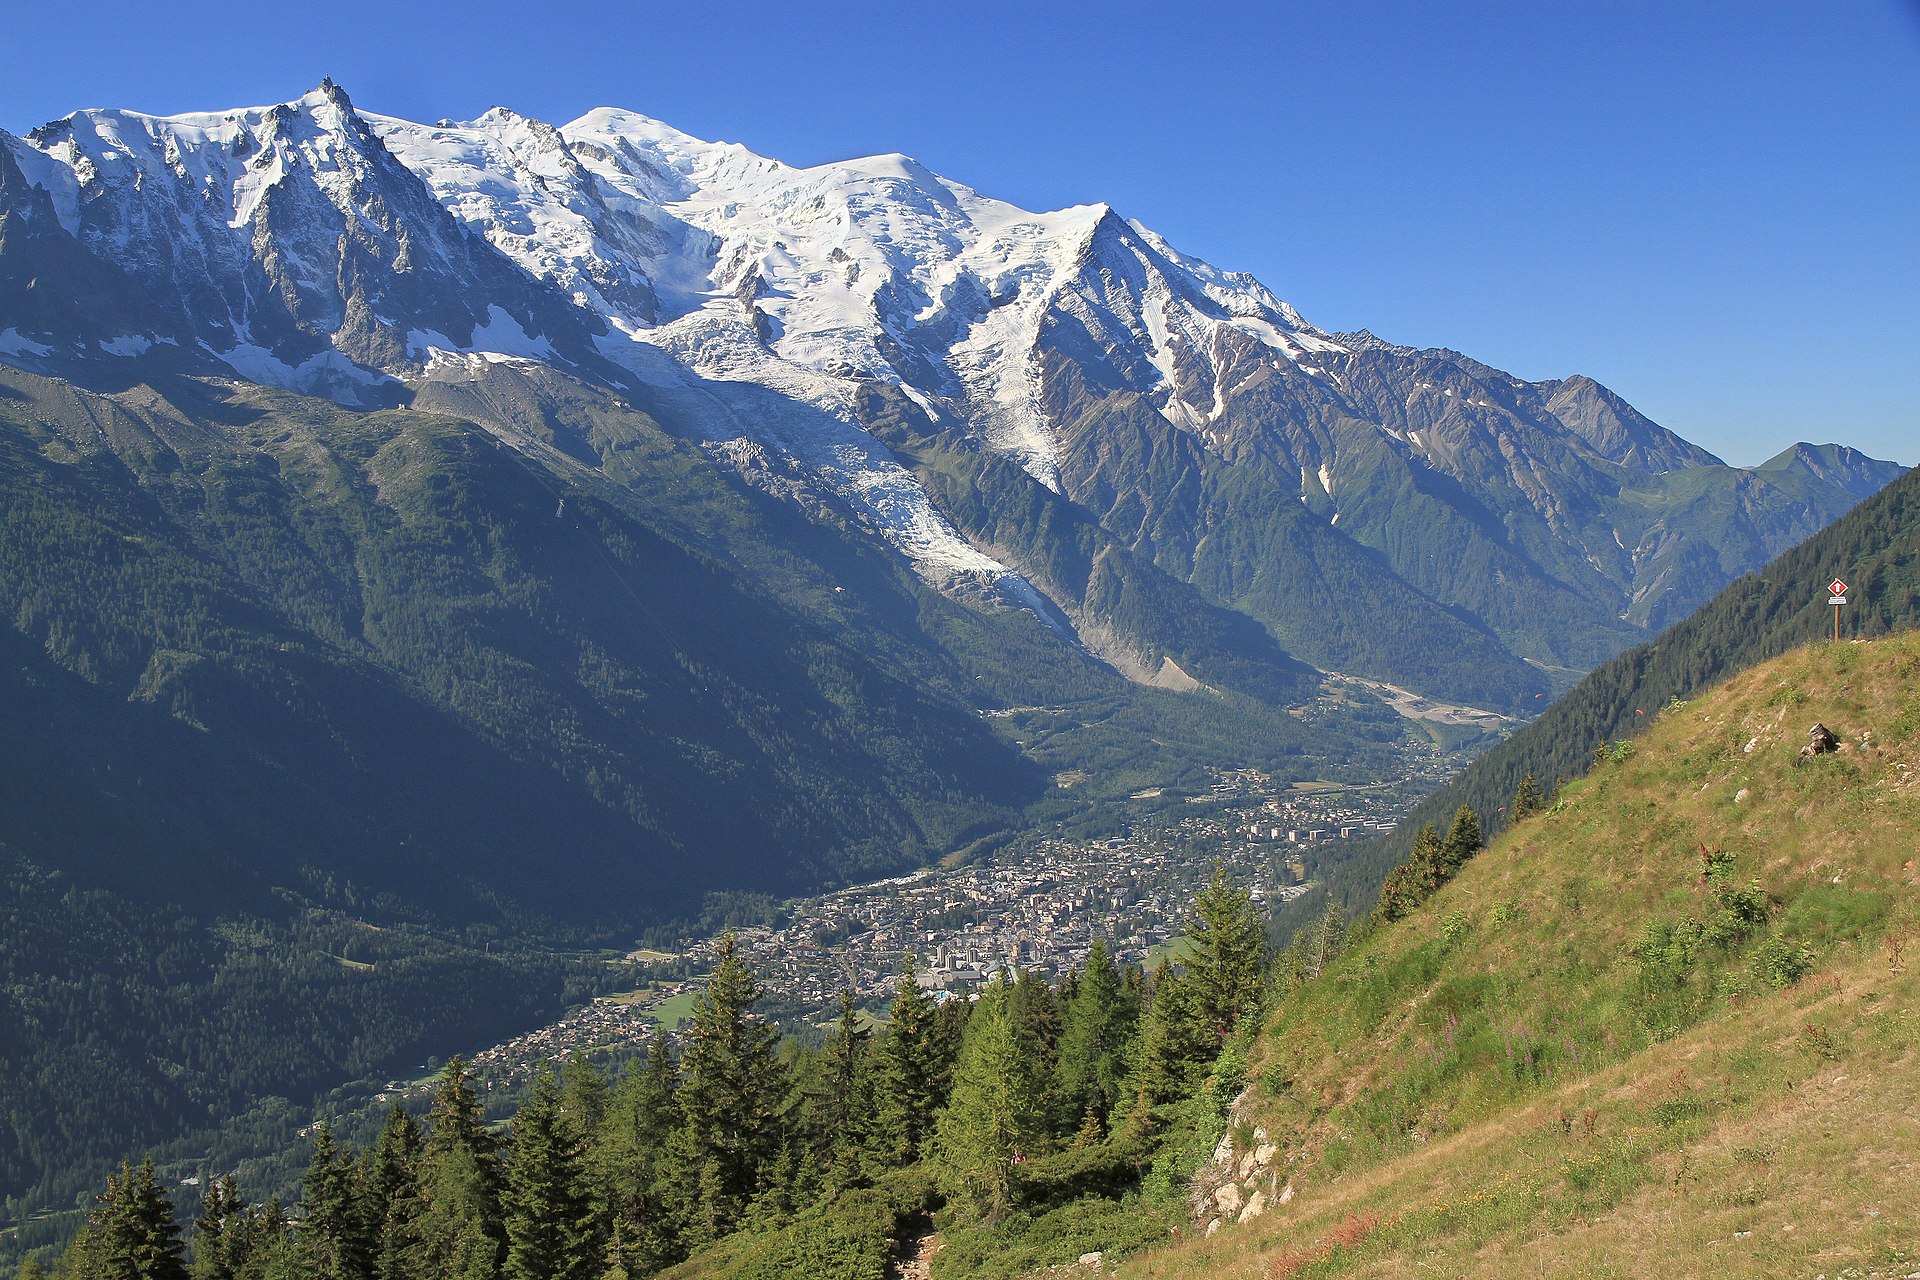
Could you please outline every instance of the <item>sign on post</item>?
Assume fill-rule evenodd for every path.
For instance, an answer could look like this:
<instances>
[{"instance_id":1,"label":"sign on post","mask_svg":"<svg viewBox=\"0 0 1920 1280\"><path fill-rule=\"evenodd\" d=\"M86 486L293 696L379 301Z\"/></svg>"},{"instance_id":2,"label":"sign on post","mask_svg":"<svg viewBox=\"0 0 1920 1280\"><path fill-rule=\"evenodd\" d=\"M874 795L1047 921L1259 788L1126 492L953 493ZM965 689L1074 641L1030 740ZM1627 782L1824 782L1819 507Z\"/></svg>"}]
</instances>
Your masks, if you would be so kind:
<instances>
[{"instance_id":1,"label":"sign on post","mask_svg":"<svg viewBox=\"0 0 1920 1280\"><path fill-rule=\"evenodd\" d=\"M1834 607L1833 639L1837 642L1840 638L1840 627L1841 609L1847 602L1848 585L1844 579L1837 577L1828 584L1829 602Z\"/></svg>"}]
</instances>

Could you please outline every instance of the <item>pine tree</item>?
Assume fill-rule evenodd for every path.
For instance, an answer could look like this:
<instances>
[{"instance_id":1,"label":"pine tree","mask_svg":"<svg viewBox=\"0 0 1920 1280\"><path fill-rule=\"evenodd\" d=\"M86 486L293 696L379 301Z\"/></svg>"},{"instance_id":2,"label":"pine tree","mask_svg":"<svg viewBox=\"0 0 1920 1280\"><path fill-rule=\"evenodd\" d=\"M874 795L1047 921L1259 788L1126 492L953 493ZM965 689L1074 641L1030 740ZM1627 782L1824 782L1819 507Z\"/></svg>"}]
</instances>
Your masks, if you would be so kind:
<instances>
[{"instance_id":1,"label":"pine tree","mask_svg":"<svg viewBox=\"0 0 1920 1280\"><path fill-rule=\"evenodd\" d=\"M1381 922L1388 923L1408 915L1437 890L1445 877L1443 868L1444 850L1441 838L1432 825L1424 823L1416 834L1408 858L1391 871L1383 883L1376 911Z\"/></svg>"},{"instance_id":2,"label":"pine tree","mask_svg":"<svg viewBox=\"0 0 1920 1280\"><path fill-rule=\"evenodd\" d=\"M390 1109L376 1141L367 1154L361 1178L361 1215L369 1234L370 1270L376 1280L413 1280L410 1265L418 1243L417 1221L421 1206L420 1178L424 1144L419 1125L397 1102Z\"/></svg>"},{"instance_id":3,"label":"pine tree","mask_svg":"<svg viewBox=\"0 0 1920 1280\"><path fill-rule=\"evenodd\" d=\"M136 1169L123 1162L117 1173L109 1176L86 1228L62 1260L62 1272L73 1280L188 1280L188 1272L182 1261L183 1245L173 1218L173 1205L158 1182L150 1156Z\"/></svg>"},{"instance_id":4,"label":"pine tree","mask_svg":"<svg viewBox=\"0 0 1920 1280\"><path fill-rule=\"evenodd\" d=\"M209 1178L195 1223L190 1271L191 1280L233 1280L240 1273L248 1243L245 1201L240 1197L233 1176Z\"/></svg>"},{"instance_id":5,"label":"pine tree","mask_svg":"<svg viewBox=\"0 0 1920 1280\"><path fill-rule=\"evenodd\" d=\"M440 1280L494 1280L498 1273L502 1244L498 1210L495 1143L483 1126L483 1116L465 1062L457 1057L448 1062L430 1113L420 1177L422 1209L416 1220L416 1242L410 1268L414 1275Z\"/></svg>"},{"instance_id":6,"label":"pine tree","mask_svg":"<svg viewBox=\"0 0 1920 1280\"><path fill-rule=\"evenodd\" d=\"M1312 924L1301 930L1289 944L1281 966L1290 984L1296 987L1319 976L1346 946L1349 933L1348 921L1338 902L1329 898L1325 908Z\"/></svg>"},{"instance_id":7,"label":"pine tree","mask_svg":"<svg viewBox=\"0 0 1920 1280\"><path fill-rule=\"evenodd\" d=\"M680 1123L676 1104L677 1070L663 1033L653 1043L643 1065L629 1071L614 1090L587 1154L588 1186L597 1213L609 1223L614 1236L608 1244L624 1268L641 1275L661 1269L682 1255L675 1229L656 1183L660 1180L659 1155Z\"/></svg>"},{"instance_id":8,"label":"pine tree","mask_svg":"<svg viewBox=\"0 0 1920 1280\"><path fill-rule=\"evenodd\" d=\"M851 1185L858 1176L859 1154L866 1146L871 1108L869 1057L870 1028L863 1024L852 991L842 993L835 1027L812 1068L797 1109L796 1136L809 1152L815 1165L828 1171L828 1181L838 1189Z\"/></svg>"},{"instance_id":9,"label":"pine tree","mask_svg":"<svg viewBox=\"0 0 1920 1280\"><path fill-rule=\"evenodd\" d=\"M1469 806L1462 804L1456 811L1443 843L1440 861L1442 883L1452 878L1467 861L1484 846L1481 829L1477 817Z\"/></svg>"},{"instance_id":10,"label":"pine tree","mask_svg":"<svg viewBox=\"0 0 1920 1280\"><path fill-rule=\"evenodd\" d=\"M1523 778L1517 788L1509 808L1510 822L1517 823L1544 810L1546 803L1545 797L1533 774L1529 772Z\"/></svg>"},{"instance_id":11,"label":"pine tree","mask_svg":"<svg viewBox=\"0 0 1920 1280\"><path fill-rule=\"evenodd\" d=\"M1037 1151L1046 1134L1039 1066L1019 1033L1013 1014L1010 987L998 976L975 1005L955 1070L951 1095L939 1118L932 1146L940 1178L950 1197L997 1223L1014 1205L1018 1166Z\"/></svg>"},{"instance_id":12,"label":"pine tree","mask_svg":"<svg viewBox=\"0 0 1920 1280\"><path fill-rule=\"evenodd\" d=\"M1103 939L1093 942L1085 968L1078 974L1064 1012L1056 1069L1058 1109L1069 1124L1091 1116L1103 1126L1120 1097L1125 1071L1125 1054L1138 1018L1137 1006L1127 997L1121 972L1113 962Z\"/></svg>"},{"instance_id":13,"label":"pine tree","mask_svg":"<svg viewBox=\"0 0 1920 1280\"><path fill-rule=\"evenodd\" d=\"M1154 975L1141 1021L1133 1063L1123 1092L1129 1106L1117 1130L1128 1138L1139 1138L1160 1128L1164 1107L1185 1097L1198 1077L1200 1070L1218 1054L1219 1044L1209 1031L1207 1021L1193 1012L1194 994L1189 981L1176 973L1163 961Z\"/></svg>"},{"instance_id":14,"label":"pine tree","mask_svg":"<svg viewBox=\"0 0 1920 1280\"><path fill-rule=\"evenodd\" d=\"M1186 966L1191 976L1191 1011L1218 1046L1234 1033L1243 1019L1257 1014L1261 1002L1265 953L1265 934L1262 920L1252 904L1250 893L1234 885L1223 864L1216 863L1209 883L1196 899Z\"/></svg>"},{"instance_id":15,"label":"pine tree","mask_svg":"<svg viewBox=\"0 0 1920 1280\"><path fill-rule=\"evenodd\" d=\"M890 1020L878 1042L874 1071L875 1151L881 1169L907 1165L920 1158L922 1146L932 1130L938 1099L938 1057L934 1040L935 1008L918 984L912 954L908 955L890 1012Z\"/></svg>"},{"instance_id":16,"label":"pine tree","mask_svg":"<svg viewBox=\"0 0 1920 1280\"><path fill-rule=\"evenodd\" d=\"M531 1092L514 1117L502 1199L507 1246L503 1274L506 1280L588 1280L596 1254L589 1227L589 1209L580 1184L578 1137L563 1112L559 1087L551 1068L543 1062L536 1071Z\"/></svg>"},{"instance_id":17,"label":"pine tree","mask_svg":"<svg viewBox=\"0 0 1920 1280\"><path fill-rule=\"evenodd\" d=\"M301 1217L297 1234L301 1247L304 1272L314 1280L364 1280L370 1274L369 1257L371 1251L363 1222L352 1153L335 1144L329 1122L322 1122L316 1135L300 1203Z\"/></svg>"},{"instance_id":18,"label":"pine tree","mask_svg":"<svg viewBox=\"0 0 1920 1280\"><path fill-rule=\"evenodd\" d=\"M676 1150L692 1164L683 1172L700 1180L701 1202L694 1224L694 1238L703 1242L731 1230L757 1190L762 1169L778 1148L775 1110L783 1090L774 1051L778 1032L750 1015L760 993L730 932L721 943L719 964L694 1007L681 1067L682 1081L677 1096L687 1141Z\"/></svg>"}]
</instances>

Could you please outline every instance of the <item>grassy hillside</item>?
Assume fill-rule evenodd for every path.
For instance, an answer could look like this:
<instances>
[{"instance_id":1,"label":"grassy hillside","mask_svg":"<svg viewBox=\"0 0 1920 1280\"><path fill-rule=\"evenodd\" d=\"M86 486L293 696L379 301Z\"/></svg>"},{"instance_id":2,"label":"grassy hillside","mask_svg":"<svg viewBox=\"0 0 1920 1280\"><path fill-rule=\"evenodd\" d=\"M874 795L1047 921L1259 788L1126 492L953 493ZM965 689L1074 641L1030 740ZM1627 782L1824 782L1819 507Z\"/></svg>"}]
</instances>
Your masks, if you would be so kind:
<instances>
[{"instance_id":1,"label":"grassy hillside","mask_svg":"<svg viewBox=\"0 0 1920 1280\"><path fill-rule=\"evenodd\" d=\"M1420 806L1396 832L1337 867L1314 868L1336 898L1352 908L1370 906L1384 872L1404 857L1421 823L1443 824L1462 802L1495 820L1528 772L1545 785L1583 773L1598 745L1638 733L1670 699L1687 698L1747 667L1824 636L1833 623L1824 585L1838 574L1853 588L1843 621L1849 635L1870 637L1920 625L1920 474L1911 471L1761 571L1736 580L1696 614L1600 667L1524 729L1475 762ZM1280 922L1284 931L1300 926L1318 913L1325 901L1316 894L1301 902Z\"/></svg>"},{"instance_id":2,"label":"grassy hillside","mask_svg":"<svg viewBox=\"0 0 1920 1280\"><path fill-rule=\"evenodd\" d=\"M1920 928L1915 861L1920 823L1920 634L1801 648L1662 713L1635 743L1563 789L1556 805L1507 832L1410 918L1362 938L1319 975L1280 999L1254 1055L1234 1137L1238 1196L1260 1192L1267 1211L1122 1266L1127 1276L1519 1275L1905 1275L1920 1268L1920 1210L1910 1195L1920 1137L1920 986L1908 945ZM1842 751L1796 766L1796 753L1816 719L1841 734Z\"/></svg>"}]
</instances>

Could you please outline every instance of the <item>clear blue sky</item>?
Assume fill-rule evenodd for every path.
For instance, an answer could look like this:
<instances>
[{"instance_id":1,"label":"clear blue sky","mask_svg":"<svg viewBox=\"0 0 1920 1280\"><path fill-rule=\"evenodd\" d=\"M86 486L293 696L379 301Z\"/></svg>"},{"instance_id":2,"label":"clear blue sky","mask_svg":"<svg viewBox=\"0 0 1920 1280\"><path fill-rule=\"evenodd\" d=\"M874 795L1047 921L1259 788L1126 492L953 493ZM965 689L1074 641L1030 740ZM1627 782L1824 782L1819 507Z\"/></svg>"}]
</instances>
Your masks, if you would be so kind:
<instances>
[{"instance_id":1,"label":"clear blue sky","mask_svg":"<svg viewBox=\"0 0 1920 1280\"><path fill-rule=\"evenodd\" d=\"M163 113L285 101L332 74L363 108L416 119L469 118L497 102L560 124L594 105L619 105L798 164L902 150L953 178L1034 209L1103 199L1211 262L1252 272L1323 328L1369 327L1395 342L1451 346L1531 379L1588 372L1670 427L1737 463L1755 463L1795 439L1837 440L1913 465L1920 454L1920 0L1595 0L1378 0L1242 3L908 0L879 3L497 3L160 4L97 0L71 10L0 0L0 127L18 131L82 106L111 105Z\"/></svg>"}]
</instances>

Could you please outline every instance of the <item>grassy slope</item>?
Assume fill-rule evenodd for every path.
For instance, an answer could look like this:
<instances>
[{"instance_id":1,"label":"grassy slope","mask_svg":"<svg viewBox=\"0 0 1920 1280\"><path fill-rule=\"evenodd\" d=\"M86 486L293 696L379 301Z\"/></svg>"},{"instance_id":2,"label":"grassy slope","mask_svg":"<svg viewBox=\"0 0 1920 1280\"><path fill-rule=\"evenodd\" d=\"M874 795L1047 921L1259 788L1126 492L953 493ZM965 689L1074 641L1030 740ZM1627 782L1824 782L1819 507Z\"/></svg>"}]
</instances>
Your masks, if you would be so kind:
<instances>
[{"instance_id":1,"label":"grassy slope","mask_svg":"<svg viewBox=\"0 0 1920 1280\"><path fill-rule=\"evenodd\" d=\"M1920 633L1872 643L1804 648L1741 675L1655 723L1628 757L1568 786L1553 810L1508 832L1412 918L1366 938L1319 978L1283 1000L1261 1041L1246 1109L1280 1147L1274 1189L1292 1184L1292 1200L1259 1218L1133 1261L1121 1273L1136 1276L1407 1275L1666 1275L1903 1274L1920 1269L1920 1208L1910 1194L1920 1143L1920 969L1896 962L1892 940L1920 933L1915 861L1920 819ZM1699 885L1702 841L1735 855L1735 885L1759 879L1775 904L1756 934L1723 948L1703 944L1683 983L1648 988L1633 952L1650 922L1709 917L1711 891ZM1796 769L1794 754L1816 718L1841 732L1851 749ZM1812 972L1782 989L1769 980L1767 959L1803 947L1814 953Z\"/></svg>"},{"instance_id":2,"label":"grassy slope","mask_svg":"<svg viewBox=\"0 0 1920 1280\"><path fill-rule=\"evenodd\" d=\"M1508 803L1523 775L1532 772L1544 787L1580 773L1600 743L1639 732L1647 718L1674 697L1688 698L1745 668L1827 635L1832 619L1823 585L1838 573L1854 588L1844 623L1850 634L1870 637L1920 625L1920 469L1900 478L1758 572L1736 580L1696 613L1600 667L1530 724L1484 755L1424 802L1386 838L1349 853L1341 865L1313 868L1314 876L1328 881L1334 897L1351 906L1372 903L1385 870L1404 858L1420 825L1430 821L1442 827L1461 802L1489 816ZM1283 934L1310 921L1325 905L1317 893L1292 905L1277 921Z\"/></svg>"}]
</instances>

